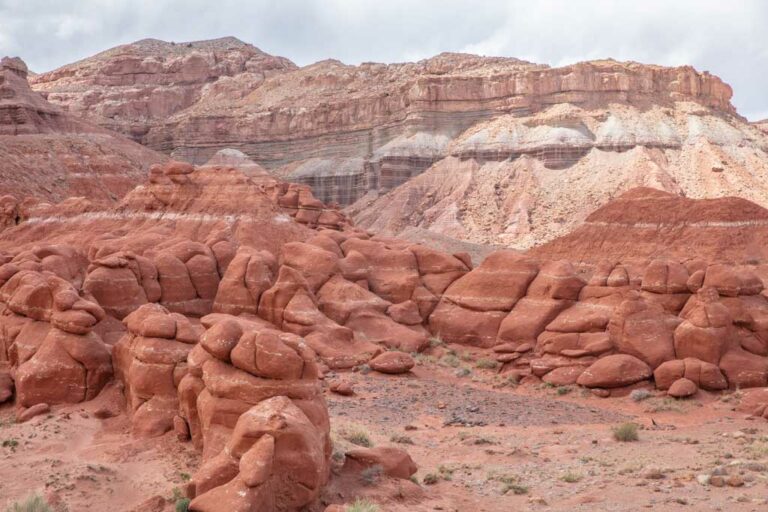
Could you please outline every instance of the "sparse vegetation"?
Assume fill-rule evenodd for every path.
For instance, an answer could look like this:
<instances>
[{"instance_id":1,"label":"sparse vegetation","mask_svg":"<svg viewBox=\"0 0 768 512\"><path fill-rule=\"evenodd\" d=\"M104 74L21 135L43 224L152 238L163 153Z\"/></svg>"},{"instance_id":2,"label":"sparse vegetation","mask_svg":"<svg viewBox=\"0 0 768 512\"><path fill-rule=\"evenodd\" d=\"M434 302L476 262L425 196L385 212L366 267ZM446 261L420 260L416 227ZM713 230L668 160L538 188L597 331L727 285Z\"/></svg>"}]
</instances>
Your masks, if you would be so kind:
<instances>
[{"instance_id":1,"label":"sparse vegetation","mask_svg":"<svg viewBox=\"0 0 768 512\"><path fill-rule=\"evenodd\" d=\"M570 471L562 475L560 479L565 482L570 483L575 483L581 481L584 477L580 474L572 472L571 473Z\"/></svg>"},{"instance_id":2,"label":"sparse vegetation","mask_svg":"<svg viewBox=\"0 0 768 512\"><path fill-rule=\"evenodd\" d=\"M438 471L443 480L450 481L451 481L453 477L453 473L455 472L455 468L452 468L444 465L440 465L439 467L438 465Z\"/></svg>"},{"instance_id":3,"label":"sparse vegetation","mask_svg":"<svg viewBox=\"0 0 768 512\"><path fill-rule=\"evenodd\" d=\"M511 491L516 495L520 495L527 494L529 490L528 487L517 483L510 483L508 484L504 484L501 490L501 494L506 494Z\"/></svg>"},{"instance_id":4,"label":"sparse vegetation","mask_svg":"<svg viewBox=\"0 0 768 512\"><path fill-rule=\"evenodd\" d=\"M2 445L3 448L9 448L14 451L18 447L19 443L17 439L13 438L11 438L3 440Z\"/></svg>"},{"instance_id":5,"label":"sparse vegetation","mask_svg":"<svg viewBox=\"0 0 768 512\"><path fill-rule=\"evenodd\" d=\"M683 412L683 409L681 405L677 400L667 397L660 399L655 399L649 400L649 405L646 409L646 412L654 413L663 412Z\"/></svg>"},{"instance_id":6,"label":"sparse vegetation","mask_svg":"<svg viewBox=\"0 0 768 512\"><path fill-rule=\"evenodd\" d=\"M651 397L651 392L646 389L636 389L631 392L629 396L635 402L640 402L647 399Z\"/></svg>"},{"instance_id":7,"label":"sparse vegetation","mask_svg":"<svg viewBox=\"0 0 768 512\"><path fill-rule=\"evenodd\" d=\"M621 442L631 442L639 440L638 431L638 425L634 423L624 423L612 429L614 439Z\"/></svg>"},{"instance_id":8,"label":"sparse vegetation","mask_svg":"<svg viewBox=\"0 0 768 512\"><path fill-rule=\"evenodd\" d=\"M175 503L175 512L188 512L189 507L190 503L190 499L188 498L179 498Z\"/></svg>"},{"instance_id":9,"label":"sparse vegetation","mask_svg":"<svg viewBox=\"0 0 768 512\"><path fill-rule=\"evenodd\" d=\"M429 339L429 344L430 348L434 348L445 345L444 344L444 343L440 336L438 335L439 336L434 336Z\"/></svg>"},{"instance_id":10,"label":"sparse vegetation","mask_svg":"<svg viewBox=\"0 0 768 512\"><path fill-rule=\"evenodd\" d=\"M360 477L365 485L372 485L376 484L383 474L383 467L380 465L374 465L361 471Z\"/></svg>"},{"instance_id":11,"label":"sparse vegetation","mask_svg":"<svg viewBox=\"0 0 768 512\"><path fill-rule=\"evenodd\" d=\"M346 512L379 512L380 510L378 505L368 500L359 498L354 501L354 503L346 507Z\"/></svg>"},{"instance_id":12,"label":"sparse vegetation","mask_svg":"<svg viewBox=\"0 0 768 512\"><path fill-rule=\"evenodd\" d=\"M390 437L390 442L392 442L400 444L404 444L413 445L414 443L412 439L409 436L397 434L395 434Z\"/></svg>"},{"instance_id":13,"label":"sparse vegetation","mask_svg":"<svg viewBox=\"0 0 768 512\"><path fill-rule=\"evenodd\" d=\"M484 358L480 359L476 362L476 367L480 369L497 369L500 364L498 361L491 359Z\"/></svg>"},{"instance_id":14,"label":"sparse vegetation","mask_svg":"<svg viewBox=\"0 0 768 512\"><path fill-rule=\"evenodd\" d=\"M22 502L17 502L6 509L6 512L52 512L51 508L44 498L37 494L35 494L30 496Z\"/></svg>"},{"instance_id":15,"label":"sparse vegetation","mask_svg":"<svg viewBox=\"0 0 768 512\"><path fill-rule=\"evenodd\" d=\"M425 485L433 485L439 482L440 478L437 473L427 473L422 480Z\"/></svg>"},{"instance_id":16,"label":"sparse vegetation","mask_svg":"<svg viewBox=\"0 0 768 512\"><path fill-rule=\"evenodd\" d=\"M363 427L357 426L346 426L338 430L339 434L342 438L351 443L360 446L368 448L373 447L374 444L371 439L369 434Z\"/></svg>"},{"instance_id":17,"label":"sparse vegetation","mask_svg":"<svg viewBox=\"0 0 768 512\"><path fill-rule=\"evenodd\" d=\"M440 360L441 365L450 367L457 368L461 365L460 359L454 354L449 353L443 356Z\"/></svg>"},{"instance_id":18,"label":"sparse vegetation","mask_svg":"<svg viewBox=\"0 0 768 512\"><path fill-rule=\"evenodd\" d=\"M490 471L486 478L487 480L500 482L502 485L500 489L501 494L507 494L511 492L517 495L527 494L528 490L527 486L521 484L516 476L508 474L498 474L494 471Z\"/></svg>"},{"instance_id":19,"label":"sparse vegetation","mask_svg":"<svg viewBox=\"0 0 768 512\"><path fill-rule=\"evenodd\" d=\"M557 395L563 396L571 392L572 390L570 387L566 386L559 386L556 390Z\"/></svg>"},{"instance_id":20,"label":"sparse vegetation","mask_svg":"<svg viewBox=\"0 0 768 512\"><path fill-rule=\"evenodd\" d=\"M464 377L468 376L472 373L470 369L464 367L456 370L455 375L457 377Z\"/></svg>"},{"instance_id":21,"label":"sparse vegetation","mask_svg":"<svg viewBox=\"0 0 768 512\"><path fill-rule=\"evenodd\" d=\"M179 476L180 478L183 482L187 482L190 481L191 477L192 476L188 473L184 472L180 472Z\"/></svg>"}]
</instances>

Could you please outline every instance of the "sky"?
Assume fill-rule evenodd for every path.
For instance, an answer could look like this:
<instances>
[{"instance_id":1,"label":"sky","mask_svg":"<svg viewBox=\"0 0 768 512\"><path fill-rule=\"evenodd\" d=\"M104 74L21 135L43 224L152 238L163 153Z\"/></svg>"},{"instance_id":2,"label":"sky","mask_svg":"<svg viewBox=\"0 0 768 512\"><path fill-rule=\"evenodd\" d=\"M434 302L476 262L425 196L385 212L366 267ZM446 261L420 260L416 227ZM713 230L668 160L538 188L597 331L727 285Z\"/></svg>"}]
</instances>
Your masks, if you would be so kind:
<instances>
[{"instance_id":1,"label":"sky","mask_svg":"<svg viewBox=\"0 0 768 512\"><path fill-rule=\"evenodd\" d=\"M6 0L0 0L0 55L21 56L34 72L47 71L117 45L149 37L178 42L234 36L272 54L287 57L301 66L331 57L352 65L362 62L399 62L422 59L446 51L515 57L556 66L606 57L665 65L691 65L719 76L734 88L733 103L741 114L752 120L768 118L768 0L471 0Z\"/></svg>"}]
</instances>

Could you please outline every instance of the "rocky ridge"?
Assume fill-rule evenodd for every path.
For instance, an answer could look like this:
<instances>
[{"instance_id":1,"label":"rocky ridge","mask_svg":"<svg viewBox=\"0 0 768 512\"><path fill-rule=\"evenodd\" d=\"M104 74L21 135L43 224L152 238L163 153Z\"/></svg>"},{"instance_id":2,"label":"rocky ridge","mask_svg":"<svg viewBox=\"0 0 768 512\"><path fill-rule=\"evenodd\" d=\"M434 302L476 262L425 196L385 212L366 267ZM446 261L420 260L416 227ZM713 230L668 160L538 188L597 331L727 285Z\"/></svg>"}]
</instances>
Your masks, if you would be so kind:
<instances>
[{"instance_id":1,"label":"rocky ridge","mask_svg":"<svg viewBox=\"0 0 768 512\"><path fill-rule=\"evenodd\" d=\"M20 204L27 197L34 197L33 202L41 200L60 201L71 196L84 196L92 200L110 202L117 200L142 180L149 166L168 158L96 125L88 123L50 103L29 87L27 67L21 59L5 57L0 64L0 159L4 163L0 169L0 181L4 194L14 194L15 200L4 199L4 204L22 218L28 205Z\"/></svg>"},{"instance_id":2,"label":"rocky ridge","mask_svg":"<svg viewBox=\"0 0 768 512\"><path fill-rule=\"evenodd\" d=\"M399 239L378 236L354 227L339 210L323 205L307 187L262 176L249 177L233 168L171 162L151 167L147 182L133 190L117 206L106 209L78 202L37 211L37 216L0 232L1 267L0 396L15 400L23 418L51 405L91 400L114 375L122 385L134 437L157 437L170 431L202 452L202 463L186 487L191 510L213 512L224 503L233 510L297 510L316 502L328 480L331 461L328 413L319 380L326 372L365 368L392 375L410 372L416 364L413 356L437 342L475 347L494 359L499 371L518 380L562 386L578 384L601 396L619 395L650 383L671 396L768 385L768 351L762 318L768 311L759 264L729 262L703 250L700 258L649 257L580 264L510 251L495 251L475 268L468 253L450 254ZM624 202L633 201L629 219L644 226L667 214L671 223L687 226L702 222L760 220L766 210L743 201L736 212L729 203L687 200L670 212L659 212L658 201L681 201L656 191L638 190L594 216L615 222L627 216ZM379 460L394 479L407 479L416 468L400 450L382 449L350 453L345 468L359 472Z\"/></svg>"}]
</instances>

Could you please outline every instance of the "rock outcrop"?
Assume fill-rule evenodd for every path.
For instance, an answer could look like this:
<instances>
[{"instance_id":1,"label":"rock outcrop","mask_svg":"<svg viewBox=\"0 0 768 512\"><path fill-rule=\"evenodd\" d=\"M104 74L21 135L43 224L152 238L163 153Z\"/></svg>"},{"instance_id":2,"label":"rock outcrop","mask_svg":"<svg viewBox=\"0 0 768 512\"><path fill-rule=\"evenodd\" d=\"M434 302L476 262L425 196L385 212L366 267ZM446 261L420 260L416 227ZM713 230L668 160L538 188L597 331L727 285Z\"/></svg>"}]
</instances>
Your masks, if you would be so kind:
<instances>
[{"instance_id":1,"label":"rock outcrop","mask_svg":"<svg viewBox=\"0 0 768 512\"><path fill-rule=\"evenodd\" d=\"M104 312L98 304L80 296L77 289L69 282L49 272L23 269L24 261L12 262L0 266L2 314L0 318L0 366L10 367L17 405L24 407L45 404L77 403L94 398L113 376L109 350L93 327L104 318Z\"/></svg>"},{"instance_id":2,"label":"rock outcrop","mask_svg":"<svg viewBox=\"0 0 768 512\"><path fill-rule=\"evenodd\" d=\"M750 201L734 197L711 199L693 199L645 187L628 191L590 214L582 225L571 232L548 243L532 249L531 254L544 258L565 258L578 262L598 263L602 260L638 260L660 258L714 262L759 263L768 257L761 241L768 232L768 210Z\"/></svg>"},{"instance_id":3,"label":"rock outcrop","mask_svg":"<svg viewBox=\"0 0 768 512\"><path fill-rule=\"evenodd\" d=\"M45 100L41 95L29 88L27 67L21 59L4 57L0 63L0 159L3 163L0 184L4 194L13 194L17 206L27 196L53 201L60 201L71 196L83 196L92 200L114 202L142 181L150 165L167 160L164 156L103 128L80 119ZM12 216L15 222L20 215L17 210Z\"/></svg>"},{"instance_id":4,"label":"rock outcrop","mask_svg":"<svg viewBox=\"0 0 768 512\"><path fill-rule=\"evenodd\" d=\"M122 133L138 142L146 142L147 134L169 117L212 95L237 94L242 95L272 74L293 70L297 67L286 59L269 55L256 48L233 37L212 40L176 43L147 39L116 47L72 64L32 77L33 86L53 104L61 106L71 113L112 130ZM162 141L155 149L166 149Z\"/></svg>"},{"instance_id":5,"label":"rock outcrop","mask_svg":"<svg viewBox=\"0 0 768 512\"><path fill-rule=\"evenodd\" d=\"M764 179L766 134L738 116L730 102L732 89L715 76L686 67L674 68L608 60L585 62L559 68L508 58L445 54L414 63L345 65L332 59L301 68L232 39L176 44L142 40L35 77L34 84L50 100L100 124L123 131L152 148L198 164L232 159L262 166L291 181L309 184L320 201L354 205L349 211L359 225L387 235L421 228L449 238L526 248L563 234L581 223L590 212L631 187L649 186L695 197L738 195L768 206L768 189Z\"/></svg>"},{"instance_id":6,"label":"rock outcrop","mask_svg":"<svg viewBox=\"0 0 768 512\"><path fill-rule=\"evenodd\" d=\"M188 372L177 386L182 414L193 441L203 449L204 463L192 479L190 490L193 500L189 509L204 512L219 510L224 506L228 510L297 510L316 499L328 477L331 451L328 414L319 383L319 372L314 352L299 336L279 331L265 322L215 313L201 321L208 328L187 358Z\"/></svg>"}]
</instances>

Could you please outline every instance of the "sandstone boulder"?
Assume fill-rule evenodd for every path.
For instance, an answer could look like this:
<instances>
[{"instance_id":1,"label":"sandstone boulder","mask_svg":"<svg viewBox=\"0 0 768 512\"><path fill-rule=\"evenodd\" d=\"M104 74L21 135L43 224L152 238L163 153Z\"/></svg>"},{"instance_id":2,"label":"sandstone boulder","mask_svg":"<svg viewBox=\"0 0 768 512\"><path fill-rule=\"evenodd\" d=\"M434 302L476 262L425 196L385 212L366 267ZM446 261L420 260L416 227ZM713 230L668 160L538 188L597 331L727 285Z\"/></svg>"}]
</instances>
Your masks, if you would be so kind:
<instances>
[{"instance_id":1,"label":"sandstone boulder","mask_svg":"<svg viewBox=\"0 0 768 512\"><path fill-rule=\"evenodd\" d=\"M636 357L625 354L616 354L600 358L579 376L577 383L582 386L592 388L614 388L627 386L651 377L652 373L648 365Z\"/></svg>"},{"instance_id":2,"label":"sandstone boulder","mask_svg":"<svg viewBox=\"0 0 768 512\"><path fill-rule=\"evenodd\" d=\"M415 366L415 362L409 354L402 352L391 351L385 352L371 360L368 364L372 369L381 373L392 374L398 374L407 373Z\"/></svg>"}]
</instances>

